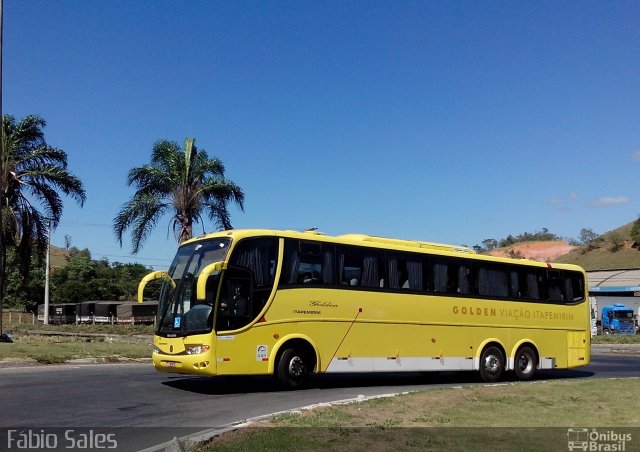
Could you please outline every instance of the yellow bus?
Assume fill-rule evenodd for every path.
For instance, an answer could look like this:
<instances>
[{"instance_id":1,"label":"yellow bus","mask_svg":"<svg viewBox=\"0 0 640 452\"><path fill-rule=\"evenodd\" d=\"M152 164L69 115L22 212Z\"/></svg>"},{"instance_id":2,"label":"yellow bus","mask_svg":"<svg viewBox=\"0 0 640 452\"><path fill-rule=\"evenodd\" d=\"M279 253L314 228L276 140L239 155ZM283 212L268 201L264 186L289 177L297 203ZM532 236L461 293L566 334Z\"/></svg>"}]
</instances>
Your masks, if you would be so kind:
<instances>
[{"instance_id":1,"label":"yellow bus","mask_svg":"<svg viewBox=\"0 0 640 452\"><path fill-rule=\"evenodd\" d=\"M464 247L352 234L332 237L314 231L232 230L191 239L180 246L168 272L152 272L139 283L138 298L142 303L145 285L153 279L163 279L154 340L153 363L158 371L203 375L275 375L282 384L291 388L300 387L310 373L434 371L478 371L486 382L498 381L509 370L520 380L529 380L538 369L571 368L590 363L590 315L585 274L579 266L484 256Z\"/></svg>"}]
</instances>

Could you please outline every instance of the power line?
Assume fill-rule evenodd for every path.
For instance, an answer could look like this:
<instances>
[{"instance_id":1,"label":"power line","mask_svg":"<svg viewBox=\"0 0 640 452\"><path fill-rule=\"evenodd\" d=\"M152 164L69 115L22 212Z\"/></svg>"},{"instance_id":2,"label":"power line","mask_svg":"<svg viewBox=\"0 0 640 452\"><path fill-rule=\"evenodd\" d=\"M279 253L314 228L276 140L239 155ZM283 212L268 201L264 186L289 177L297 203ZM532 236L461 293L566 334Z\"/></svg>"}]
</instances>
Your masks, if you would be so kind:
<instances>
[{"instance_id":1,"label":"power line","mask_svg":"<svg viewBox=\"0 0 640 452\"><path fill-rule=\"evenodd\" d=\"M85 227L83 226L92 227L107 227L111 228L114 226L111 224L89 223L75 223L65 222L61 222L60 221L59 226L80 226Z\"/></svg>"},{"instance_id":2,"label":"power line","mask_svg":"<svg viewBox=\"0 0 640 452\"><path fill-rule=\"evenodd\" d=\"M171 259L157 258L150 258L140 257L132 255L117 255L107 254L96 252L91 251L92 256L93 255L97 255L105 257L109 257L128 258L136 260L144 260L148 261L165 262L171 262Z\"/></svg>"}]
</instances>

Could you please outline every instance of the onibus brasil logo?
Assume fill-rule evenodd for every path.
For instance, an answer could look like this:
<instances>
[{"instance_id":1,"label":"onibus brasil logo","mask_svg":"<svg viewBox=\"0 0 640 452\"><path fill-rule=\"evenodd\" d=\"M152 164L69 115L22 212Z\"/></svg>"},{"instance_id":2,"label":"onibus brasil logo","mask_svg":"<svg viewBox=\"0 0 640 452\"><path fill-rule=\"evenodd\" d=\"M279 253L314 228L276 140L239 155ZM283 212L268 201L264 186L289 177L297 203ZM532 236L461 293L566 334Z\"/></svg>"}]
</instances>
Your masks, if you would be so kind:
<instances>
[{"instance_id":1,"label":"onibus brasil logo","mask_svg":"<svg viewBox=\"0 0 640 452\"><path fill-rule=\"evenodd\" d=\"M568 448L571 451L577 450L588 451L594 451L623 452L628 450L627 445L631 442L632 438L631 433L622 433L611 430L580 428L569 428L567 432Z\"/></svg>"}]
</instances>

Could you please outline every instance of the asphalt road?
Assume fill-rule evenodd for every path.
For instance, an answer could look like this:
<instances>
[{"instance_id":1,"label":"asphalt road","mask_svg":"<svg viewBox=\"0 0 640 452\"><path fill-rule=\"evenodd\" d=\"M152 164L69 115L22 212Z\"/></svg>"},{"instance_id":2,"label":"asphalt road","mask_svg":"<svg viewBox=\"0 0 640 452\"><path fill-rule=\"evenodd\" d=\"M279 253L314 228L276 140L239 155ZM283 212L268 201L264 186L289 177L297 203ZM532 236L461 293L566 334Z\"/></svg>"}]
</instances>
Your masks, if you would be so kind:
<instances>
[{"instance_id":1,"label":"asphalt road","mask_svg":"<svg viewBox=\"0 0 640 452\"><path fill-rule=\"evenodd\" d=\"M115 431L121 444L125 442L131 446L121 450L138 450L198 431L220 427L251 418L314 404L367 396L428 389L457 384L481 384L476 373L403 374L318 376L313 379L308 389L296 391L281 391L273 386L271 377L207 378L169 375L156 372L150 364L100 364L96 365L62 365L0 369L0 428L6 437L0 437L0 450L5 448L7 428L30 427L36 433L48 434L51 428L84 428L77 432L85 432L92 428ZM589 366L572 370L539 371L536 379L631 377L640 377L640 355L595 352ZM14 446L20 437L14 432Z\"/></svg>"}]
</instances>

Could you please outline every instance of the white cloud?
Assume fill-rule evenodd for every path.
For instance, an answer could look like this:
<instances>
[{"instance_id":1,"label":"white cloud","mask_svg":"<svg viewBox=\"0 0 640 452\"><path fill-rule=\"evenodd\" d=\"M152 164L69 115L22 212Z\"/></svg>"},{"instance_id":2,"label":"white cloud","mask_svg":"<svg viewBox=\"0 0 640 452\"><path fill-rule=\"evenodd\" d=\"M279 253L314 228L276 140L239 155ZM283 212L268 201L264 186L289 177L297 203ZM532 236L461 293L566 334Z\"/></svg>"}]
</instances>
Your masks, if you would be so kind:
<instances>
[{"instance_id":1,"label":"white cloud","mask_svg":"<svg viewBox=\"0 0 640 452\"><path fill-rule=\"evenodd\" d=\"M619 197L602 197L595 200L589 205L592 207L607 207L616 205L625 204L629 202L629 198L621 196Z\"/></svg>"},{"instance_id":2,"label":"white cloud","mask_svg":"<svg viewBox=\"0 0 640 452\"><path fill-rule=\"evenodd\" d=\"M562 204L562 200L558 198L552 198L547 202L551 205L556 206Z\"/></svg>"}]
</instances>

